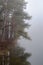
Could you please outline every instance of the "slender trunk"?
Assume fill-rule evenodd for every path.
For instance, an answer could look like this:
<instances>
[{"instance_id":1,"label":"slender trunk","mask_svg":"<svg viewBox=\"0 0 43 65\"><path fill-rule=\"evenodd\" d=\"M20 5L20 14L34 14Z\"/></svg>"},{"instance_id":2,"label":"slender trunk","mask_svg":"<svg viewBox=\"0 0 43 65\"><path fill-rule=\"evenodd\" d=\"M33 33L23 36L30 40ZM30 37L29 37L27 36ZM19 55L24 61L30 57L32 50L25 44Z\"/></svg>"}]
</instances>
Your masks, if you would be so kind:
<instances>
[{"instance_id":1,"label":"slender trunk","mask_svg":"<svg viewBox=\"0 0 43 65\"><path fill-rule=\"evenodd\" d=\"M8 51L7 62L8 60L7 65L10 65L10 52Z\"/></svg>"},{"instance_id":2,"label":"slender trunk","mask_svg":"<svg viewBox=\"0 0 43 65\"><path fill-rule=\"evenodd\" d=\"M3 54L2 59L2 65L5 65L5 58Z\"/></svg>"}]
</instances>

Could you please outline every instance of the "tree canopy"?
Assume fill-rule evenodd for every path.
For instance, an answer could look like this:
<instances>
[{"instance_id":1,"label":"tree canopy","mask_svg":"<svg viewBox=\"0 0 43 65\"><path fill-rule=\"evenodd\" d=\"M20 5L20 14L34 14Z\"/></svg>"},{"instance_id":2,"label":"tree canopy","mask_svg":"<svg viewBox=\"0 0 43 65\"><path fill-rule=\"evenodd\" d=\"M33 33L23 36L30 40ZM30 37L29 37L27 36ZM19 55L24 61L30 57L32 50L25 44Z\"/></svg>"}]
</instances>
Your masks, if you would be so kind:
<instances>
[{"instance_id":1,"label":"tree canopy","mask_svg":"<svg viewBox=\"0 0 43 65\"><path fill-rule=\"evenodd\" d=\"M21 36L26 37L24 38L30 39L30 37L28 37L27 32L23 32L25 31L23 30L29 26L31 25L25 23L25 20L28 20L32 17L30 16L25 12L24 11L25 7L26 9L26 4L25 0L0 0L0 38L3 39L7 39L5 40L10 39L16 39L20 37Z\"/></svg>"},{"instance_id":2,"label":"tree canopy","mask_svg":"<svg viewBox=\"0 0 43 65\"><path fill-rule=\"evenodd\" d=\"M29 27L30 25L27 23L25 23L26 20L30 20L31 18L31 16L27 15L29 14L25 12L24 9L26 8L26 4L28 4L24 1L26 0L0 0L0 49L2 50L8 48L8 45L9 47L12 43L13 40L15 43L15 39L17 42L18 37L19 39L21 35L22 36L25 38L30 40L30 38L27 33L27 32L24 31L24 29Z\"/></svg>"},{"instance_id":3,"label":"tree canopy","mask_svg":"<svg viewBox=\"0 0 43 65\"><path fill-rule=\"evenodd\" d=\"M10 50L10 53L8 57L8 55L4 55L4 63L5 65L9 64L10 65L30 65L32 64L28 61L27 60L31 55L31 54L24 51L24 48L18 46ZM2 59L3 57L1 55L0 58L0 65L3 65L2 61L3 63Z\"/></svg>"},{"instance_id":4,"label":"tree canopy","mask_svg":"<svg viewBox=\"0 0 43 65\"><path fill-rule=\"evenodd\" d=\"M30 37L26 34L28 33L24 31L24 29L29 27L30 25L24 22L27 20L30 20L31 18L31 16L27 15L29 14L25 12L24 9L26 8L26 4L28 4L24 1L26 0L0 0L0 48L2 53L4 53L4 60L6 62L5 65L7 63L8 65L8 62L6 58L7 58L6 54L5 53L9 51L10 53L10 63L9 61L10 65L21 65L19 64L24 65L30 65L30 62L27 62L26 60L28 56L29 58L30 54L26 53L24 53L24 49L17 47L15 50L15 47L13 51L11 48L10 49L10 51L5 49L9 49L8 46L10 47L10 45L13 46L11 45L13 40L14 40L14 43L16 43L17 39L21 37L19 36L23 36L25 38L30 40ZM0 61L2 61L3 59L3 57L0 57ZM16 41L15 42L15 40L16 40ZM10 42L9 43L9 41L10 41ZM5 51L2 51L3 50ZM9 58L9 57L8 56L8 58ZM3 65L3 64L2 63L2 65Z\"/></svg>"}]
</instances>

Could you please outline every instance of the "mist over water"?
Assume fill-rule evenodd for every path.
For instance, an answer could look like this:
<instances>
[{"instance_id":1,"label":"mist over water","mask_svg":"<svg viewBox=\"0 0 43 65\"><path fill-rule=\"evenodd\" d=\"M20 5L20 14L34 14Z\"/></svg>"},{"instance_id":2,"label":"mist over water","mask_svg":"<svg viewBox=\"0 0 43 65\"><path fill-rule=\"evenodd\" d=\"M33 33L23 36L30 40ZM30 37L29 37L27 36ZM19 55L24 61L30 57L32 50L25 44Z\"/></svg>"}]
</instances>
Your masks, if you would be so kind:
<instances>
[{"instance_id":1,"label":"mist over water","mask_svg":"<svg viewBox=\"0 0 43 65\"><path fill-rule=\"evenodd\" d=\"M30 35L32 39L32 41L30 41L23 39L20 41L22 43L20 45L26 49L26 52L30 52L32 55L29 60L31 63L31 65L43 65L43 0L29 0L31 1L27 0L29 4L27 6L27 10L26 11L31 14L29 15L32 15L32 19L30 20L31 26L29 30Z\"/></svg>"}]
</instances>

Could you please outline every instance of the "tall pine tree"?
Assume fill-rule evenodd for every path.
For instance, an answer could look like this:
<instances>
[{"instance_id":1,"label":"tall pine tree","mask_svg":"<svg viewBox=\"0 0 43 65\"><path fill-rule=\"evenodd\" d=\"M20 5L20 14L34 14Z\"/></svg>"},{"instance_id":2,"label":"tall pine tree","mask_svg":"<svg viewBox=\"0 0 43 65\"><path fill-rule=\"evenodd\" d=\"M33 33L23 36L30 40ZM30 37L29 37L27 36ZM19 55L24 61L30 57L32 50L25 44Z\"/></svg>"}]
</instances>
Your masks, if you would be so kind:
<instances>
[{"instance_id":1,"label":"tall pine tree","mask_svg":"<svg viewBox=\"0 0 43 65\"><path fill-rule=\"evenodd\" d=\"M32 17L30 16L25 12L24 11L25 7L26 9L26 4L25 0L0 0L0 47L5 47L6 49L9 44L11 45L11 42L16 40L17 42L17 39L21 36L26 37L24 38L30 39L30 37L26 34L28 33L23 30L29 26L31 25L25 23L25 20L28 20ZM10 40L10 44L9 42ZM7 42L7 43L6 44L6 42Z\"/></svg>"}]
</instances>

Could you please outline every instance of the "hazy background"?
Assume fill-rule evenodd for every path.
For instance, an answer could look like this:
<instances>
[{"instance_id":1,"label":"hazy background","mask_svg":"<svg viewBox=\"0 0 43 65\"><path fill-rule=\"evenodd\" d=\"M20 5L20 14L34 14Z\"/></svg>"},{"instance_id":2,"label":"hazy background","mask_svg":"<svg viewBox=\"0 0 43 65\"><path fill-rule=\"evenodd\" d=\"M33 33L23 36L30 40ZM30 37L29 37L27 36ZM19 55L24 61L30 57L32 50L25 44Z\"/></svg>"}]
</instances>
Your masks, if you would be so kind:
<instances>
[{"instance_id":1,"label":"hazy background","mask_svg":"<svg viewBox=\"0 0 43 65\"><path fill-rule=\"evenodd\" d=\"M33 41L30 41L23 39L20 41L22 43L20 45L24 47L28 53L29 52L33 54L32 55L29 60L31 63L31 65L43 65L43 0L26 0L28 3L26 12L27 11L31 16L32 14L32 19L28 22L32 25L31 26L29 30L29 35L31 36L32 40Z\"/></svg>"}]
</instances>

